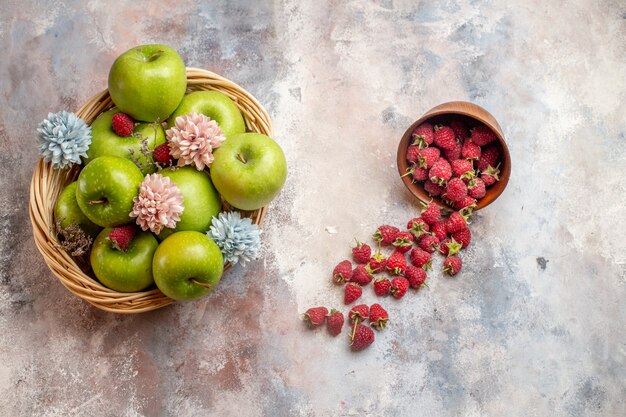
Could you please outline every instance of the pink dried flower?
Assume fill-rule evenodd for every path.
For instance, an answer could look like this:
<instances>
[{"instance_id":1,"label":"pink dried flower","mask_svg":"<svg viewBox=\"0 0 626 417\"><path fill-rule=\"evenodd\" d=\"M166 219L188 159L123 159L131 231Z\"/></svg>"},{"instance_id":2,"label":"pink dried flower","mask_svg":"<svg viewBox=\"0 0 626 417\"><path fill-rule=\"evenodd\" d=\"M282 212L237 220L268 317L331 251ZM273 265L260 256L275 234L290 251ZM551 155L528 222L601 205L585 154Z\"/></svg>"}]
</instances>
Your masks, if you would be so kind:
<instances>
[{"instance_id":1,"label":"pink dried flower","mask_svg":"<svg viewBox=\"0 0 626 417\"><path fill-rule=\"evenodd\" d=\"M202 114L195 112L191 114L177 117L175 121L175 126L167 130L166 133L170 146L170 152L173 157L178 160L178 166L195 165L197 170L203 170L205 166L210 166L214 159L213 150L221 145L226 139L217 122Z\"/></svg>"},{"instance_id":2,"label":"pink dried flower","mask_svg":"<svg viewBox=\"0 0 626 417\"><path fill-rule=\"evenodd\" d=\"M183 195L175 183L173 183L169 177L165 177L160 174L156 173L155 174L147 175L140 186L139 193L133 200L134 204L130 217L136 217L136 223L145 231L149 229L155 234L159 234L164 227L170 228L174 228L179 220L184 209L183 202Z\"/></svg>"}]
</instances>

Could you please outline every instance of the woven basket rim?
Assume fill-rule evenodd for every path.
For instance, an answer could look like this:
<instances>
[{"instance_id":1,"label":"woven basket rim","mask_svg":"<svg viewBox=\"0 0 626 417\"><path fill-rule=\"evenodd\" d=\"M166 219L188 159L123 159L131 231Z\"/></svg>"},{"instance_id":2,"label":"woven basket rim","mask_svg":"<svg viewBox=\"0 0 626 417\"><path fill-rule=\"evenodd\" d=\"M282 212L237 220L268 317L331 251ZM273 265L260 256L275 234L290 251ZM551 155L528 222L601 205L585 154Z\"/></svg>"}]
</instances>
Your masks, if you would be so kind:
<instances>
[{"instance_id":1,"label":"woven basket rim","mask_svg":"<svg viewBox=\"0 0 626 417\"><path fill-rule=\"evenodd\" d=\"M130 293L120 293L103 286L94 278L86 274L77 263L61 246L53 229L53 210L61 190L78 175L79 169L75 168L59 170L52 169L51 164L39 159L34 170L30 186L29 212L35 243L50 270L69 291L94 306L105 311L124 314L141 313L165 307L174 301L155 288L145 291ZM247 131L261 133L273 137L272 118L254 96L233 81L211 71L199 68L187 67L188 91L217 90L229 96L239 108L245 120ZM75 113L90 125L98 115L114 106L111 100L107 88L92 97ZM251 218L254 223L260 226L267 211L267 205L260 209L249 212L240 212L245 216ZM231 267L229 263L225 265L224 272ZM224 203L223 210L232 208Z\"/></svg>"}]
</instances>

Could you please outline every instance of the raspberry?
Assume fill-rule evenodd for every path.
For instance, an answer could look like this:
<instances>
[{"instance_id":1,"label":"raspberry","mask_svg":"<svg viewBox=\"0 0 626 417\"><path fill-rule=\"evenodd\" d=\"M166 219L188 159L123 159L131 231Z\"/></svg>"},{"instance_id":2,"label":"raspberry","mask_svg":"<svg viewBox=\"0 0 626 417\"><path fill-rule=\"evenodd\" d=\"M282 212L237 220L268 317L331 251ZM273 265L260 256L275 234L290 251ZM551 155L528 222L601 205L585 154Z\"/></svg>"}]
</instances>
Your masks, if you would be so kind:
<instances>
[{"instance_id":1,"label":"raspberry","mask_svg":"<svg viewBox=\"0 0 626 417\"><path fill-rule=\"evenodd\" d=\"M430 181L439 185L444 186L448 180L452 177L452 172L451 167L448 161L441 157L430 169L429 174Z\"/></svg>"},{"instance_id":2,"label":"raspberry","mask_svg":"<svg viewBox=\"0 0 626 417\"><path fill-rule=\"evenodd\" d=\"M498 149L495 145L491 145L482 149L481 157L477 162L476 166L478 171L483 171L487 170L489 166L496 167L499 159L500 153Z\"/></svg>"},{"instance_id":3,"label":"raspberry","mask_svg":"<svg viewBox=\"0 0 626 417\"><path fill-rule=\"evenodd\" d=\"M432 202L428 204L421 203L424 207L424 208L421 214L421 218L428 224L431 225L441 220L441 211L438 205Z\"/></svg>"},{"instance_id":4,"label":"raspberry","mask_svg":"<svg viewBox=\"0 0 626 417\"><path fill-rule=\"evenodd\" d=\"M359 298L362 294L362 289L360 285L353 283L349 282L345 285L344 292L344 304L350 304Z\"/></svg>"},{"instance_id":5,"label":"raspberry","mask_svg":"<svg viewBox=\"0 0 626 417\"><path fill-rule=\"evenodd\" d=\"M428 147L420 150L417 160L417 164L422 168L430 169L434 164L440 157L440 149L433 147Z\"/></svg>"},{"instance_id":6,"label":"raspberry","mask_svg":"<svg viewBox=\"0 0 626 417\"><path fill-rule=\"evenodd\" d=\"M406 261L404 253L396 250L392 255L388 258L386 267L388 272L392 275L402 275L406 267Z\"/></svg>"},{"instance_id":7,"label":"raspberry","mask_svg":"<svg viewBox=\"0 0 626 417\"><path fill-rule=\"evenodd\" d=\"M423 123L415 129L412 135L414 142L412 143L420 148L424 148L428 146L433 143L433 126L428 123Z\"/></svg>"},{"instance_id":8,"label":"raspberry","mask_svg":"<svg viewBox=\"0 0 626 417\"><path fill-rule=\"evenodd\" d=\"M352 278L353 272L352 265L350 261L344 260L335 267L333 271L333 279L336 284L342 284L348 281Z\"/></svg>"},{"instance_id":9,"label":"raspberry","mask_svg":"<svg viewBox=\"0 0 626 417\"><path fill-rule=\"evenodd\" d=\"M475 174L474 171L472 161L464 159L459 159L452 162L451 165L452 173L454 177L458 177L462 179L467 178L473 178Z\"/></svg>"},{"instance_id":10,"label":"raspberry","mask_svg":"<svg viewBox=\"0 0 626 417\"><path fill-rule=\"evenodd\" d=\"M462 249L468 247L471 241L471 233L469 228L464 228L452 234L452 239L453 239L458 242L462 245Z\"/></svg>"},{"instance_id":11,"label":"raspberry","mask_svg":"<svg viewBox=\"0 0 626 417\"><path fill-rule=\"evenodd\" d=\"M424 269L424 270L431 269L431 260L432 254L420 248L413 248L409 255L412 264L416 267Z\"/></svg>"},{"instance_id":12,"label":"raspberry","mask_svg":"<svg viewBox=\"0 0 626 417\"><path fill-rule=\"evenodd\" d=\"M424 283L427 276L427 272L423 269L410 265L406 267L405 277L408 281L411 288L417 288L421 287Z\"/></svg>"},{"instance_id":13,"label":"raspberry","mask_svg":"<svg viewBox=\"0 0 626 417\"><path fill-rule=\"evenodd\" d=\"M408 162L412 164L416 164L419 154L419 147L414 145L412 145L408 147L406 157Z\"/></svg>"},{"instance_id":14,"label":"raspberry","mask_svg":"<svg viewBox=\"0 0 626 417\"><path fill-rule=\"evenodd\" d=\"M428 179L428 176L429 170L425 168L422 168L417 166L412 168L413 172L412 171L413 178L413 182L419 182L424 181Z\"/></svg>"},{"instance_id":15,"label":"raspberry","mask_svg":"<svg viewBox=\"0 0 626 417\"><path fill-rule=\"evenodd\" d=\"M462 263L461 258L457 255L452 255L454 256L447 257L444 262L444 266L443 271L447 273L451 276L455 275L460 271L462 267Z\"/></svg>"},{"instance_id":16,"label":"raspberry","mask_svg":"<svg viewBox=\"0 0 626 417\"><path fill-rule=\"evenodd\" d=\"M169 143L167 142L157 146L153 151L153 158L155 162L168 165L173 161L173 157L171 156L170 151Z\"/></svg>"},{"instance_id":17,"label":"raspberry","mask_svg":"<svg viewBox=\"0 0 626 417\"><path fill-rule=\"evenodd\" d=\"M446 222L446 228L448 233L451 234L456 232L462 229L467 227L468 223L467 219L469 218L469 214L463 211L467 209L462 209L464 210L453 212Z\"/></svg>"},{"instance_id":18,"label":"raspberry","mask_svg":"<svg viewBox=\"0 0 626 417\"><path fill-rule=\"evenodd\" d=\"M358 322L356 321L362 322L369 317L369 307L365 304L360 304L352 307L348 313L348 317L351 324Z\"/></svg>"},{"instance_id":19,"label":"raspberry","mask_svg":"<svg viewBox=\"0 0 626 417\"><path fill-rule=\"evenodd\" d=\"M417 242L419 247L423 250L429 253L433 253L437 248L439 244L439 240L435 235L425 234L420 237Z\"/></svg>"},{"instance_id":20,"label":"raspberry","mask_svg":"<svg viewBox=\"0 0 626 417\"><path fill-rule=\"evenodd\" d=\"M133 133L134 127L134 122L132 118L128 115L124 113L116 113L112 118L112 129L117 135L121 137L125 137L129 136Z\"/></svg>"},{"instance_id":21,"label":"raspberry","mask_svg":"<svg viewBox=\"0 0 626 417\"><path fill-rule=\"evenodd\" d=\"M471 140L477 145L482 147L496 140L497 140L497 136L491 129L484 125L479 125L474 128L471 133Z\"/></svg>"},{"instance_id":22,"label":"raspberry","mask_svg":"<svg viewBox=\"0 0 626 417\"><path fill-rule=\"evenodd\" d=\"M392 244L396 249L398 251L403 253L407 252L411 249L413 242L413 236L409 231L404 231L398 233L396 238Z\"/></svg>"},{"instance_id":23,"label":"raspberry","mask_svg":"<svg viewBox=\"0 0 626 417\"><path fill-rule=\"evenodd\" d=\"M406 278L399 276L392 278L391 284L390 291L392 295L396 298L401 298L405 295L407 290L409 286L409 282Z\"/></svg>"},{"instance_id":24,"label":"raspberry","mask_svg":"<svg viewBox=\"0 0 626 417\"><path fill-rule=\"evenodd\" d=\"M122 251L126 251L130 243L134 237L136 233L136 228L134 224L128 224L126 225L112 228L108 235L108 239L112 244L115 249Z\"/></svg>"},{"instance_id":25,"label":"raspberry","mask_svg":"<svg viewBox=\"0 0 626 417\"><path fill-rule=\"evenodd\" d=\"M420 236L424 233L429 232L430 228L428 224L421 217L417 217L407 222L407 228L416 238Z\"/></svg>"},{"instance_id":26,"label":"raspberry","mask_svg":"<svg viewBox=\"0 0 626 417\"><path fill-rule=\"evenodd\" d=\"M451 150L455 147L456 141L455 132L449 127L440 125L436 125L434 133L434 144L443 150Z\"/></svg>"},{"instance_id":27,"label":"raspberry","mask_svg":"<svg viewBox=\"0 0 626 417\"><path fill-rule=\"evenodd\" d=\"M451 179L448 183L442 196L445 199L450 201L455 202L460 200L468 195L468 188L464 182L459 178L456 177Z\"/></svg>"},{"instance_id":28,"label":"raspberry","mask_svg":"<svg viewBox=\"0 0 626 417\"><path fill-rule=\"evenodd\" d=\"M375 335L373 330L368 326L361 324L357 324L359 325L354 326L353 331L351 337L351 347L352 351L359 351L363 350L368 347L373 343L375 339Z\"/></svg>"},{"instance_id":29,"label":"raspberry","mask_svg":"<svg viewBox=\"0 0 626 417\"><path fill-rule=\"evenodd\" d=\"M473 141L469 140L465 141L462 147L462 157L465 159L474 160L478 160L481 155L481 147L476 144Z\"/></svg>"},{"instance_id":30,"label":"raspberry","mask_svg":"<svg viewBox=\"0 0 626 417\"><path fill-rule=\"evenodd\" d=\"M469 135L469 131L466 125L462 121L458 120L453 120L453 121L449 123L450 128L454 131L456 138L460 140L460 141L464 141Z\"/></svg>"},{"instance_id":31,"label":"raspberry","mask_svg":"<svg viewBox=\"0 0 626 417\"><path fill-rule=\"evenodd\" d=\"M356 263L361 264L368 264L371 254L371 250L370 246L364 243L357 240L356 242L356 246L352 248L352 253L353 259Z\"/></svg>"},{"instance_id":32,"label":"raspberry","mask_svg":"<svg viewBox=\"0 0 626 417\"><path fill-rule=\"evenodd\" d=\"M432 197L433 196L439 196L443 192L444 188L430 181L426 181L423 186L425 191Z\"/></svg>"},{"instance_id":33,"label":"raspberry","mask_svg":"<svg viewBox=\"0 0 626 417\"><path fill-rule=\"evenodd\" d=\"M441 220L433 225L431 228L431 233L440 241L445 240L448 236L448 234L445 220Z\"/></svg>"},{"instance_id":34,"label":"raspberry","mask_svg":"<svg viewBox=\"0 0 626 417\"><path fill-rule=\"evenodd\" d=\"M387 278L386 277L382 277L375 280L373 284L374 290L376 294L376 295L381 296L387 295L389 293L391 285L391 281Z\"/></svg>"},{"instance_id":35,"label":"raspberry","mask_svg":"<svg viewBox=\"0 0 626 417\"><path fill-rule=\"evenodd\" d=\"M369 318L371 326L380 331L384 329L389 319L387 311L379 304L375 303L370 306L369 311Z\"/></svg>"},{"instance_id":36,"label":"raspberry","mask_svg":"<svg viewBox=\"0 0 626 417\"><path fill-rule=\"evenodd\" d=\"M454 205L457 210L460 210L464 208L472 208L476 206L476 202L477 202L475 198L468 196L461 200L457 201Z\"/></svg>"},{"instance_id":37,"label":"raspberry","mask_svg":"<svg viewBox=\"0 0 626 417\"><path fill-rule=\"evenodd\" d=\"M382 245L390 245L395 240L398 233L399 233L399 229L397 227L386 225L381 225L376 231L373 235L372 239L378 242Z\"/></svg>"},{"instance_id":38,"label":"raspberry","mask_svg":"<svg viewBox=\"0 0 626 417\"><path fill-rule=\"evenodd\" d=\"M452 149L448 150L444 150L444 155L446 159L450 162L452 162L461 158L462 150L462 143L457 141Z\"/></svg>"},{"instance_id":39,"label":"raspberry","mask_svg":"<svg viewBox=\"0 0 626 417\"><path fill-rule=\"evenodd\" d=\"M357 265L349 282L353 282L362 286L368 285L372 281L373 277L371 273L366 266L362 265Z\"/></svg>"},{"instance_id":40,"label":"raspberry","mask_svg":"<svg viewBox=\"0 0 626 417\"><path fill-rule=\"evenodd\" d=\"M467 187L468 195L476 199L479 199L484 197L486 193L485 182L480 178L475 178L470 181Z\"/></svg>"},{"instance_id":41,"label":"raspberry","mask_svg":"<svg viewBox=\"0 0 626 417\"><path fill-rule=\"evenodd\" d=\"M490 186L494 184L495 184L495 182L499 181L499 176L500 172L498 168L499 168L499 163L495 168L491 166L488 166L486 170L482 171L480 177L483 181L485 185L486 186Z\"/></svg>"},{"instance_id":42,"label":"raspberry","mask_svg":"<svg viewBox=\"0 0 626 417\"><path fill-rule=\"evenodd\" d=\"M303 318L306 324L311 328L315 328L323 325L328 311L326 307L314 307L308 309L304 314Z\"/></svg>"},{"instance_id":43,"label":"raspberry","mask_svg":"<svg viewBox=\"0 0 626 417\"><path fill-rule=\"evenodd\" d=\"M328 315L326 320L328 333L329 332L332 336L336 336L341 333L344 322L344 317L341 312L331 308L330 314Z\"/></svg>"},{"instance_id":44,"label":"raspberry","mask_svg":"<svg viewBox=\"0 0 626 417\"><path fill-rule=\"evenodd\" d=\"M439 250L444 256L450 256L454 255L458 253L462 247L462 244L458 242L453 238L448 238L440 243Z\"/></svg>"},{"instance_id":45,"label":"raspberry","mask_svg":"<svg viewBox=\"0 0 626 417\"><path fill-rule=\"evenodd\" d=\"M386 257L381 253L377 249L377 251L370 259L368 265L368 269L371 273L375 274L384 271L386 267Z\"/></svg>"}]
</instances>

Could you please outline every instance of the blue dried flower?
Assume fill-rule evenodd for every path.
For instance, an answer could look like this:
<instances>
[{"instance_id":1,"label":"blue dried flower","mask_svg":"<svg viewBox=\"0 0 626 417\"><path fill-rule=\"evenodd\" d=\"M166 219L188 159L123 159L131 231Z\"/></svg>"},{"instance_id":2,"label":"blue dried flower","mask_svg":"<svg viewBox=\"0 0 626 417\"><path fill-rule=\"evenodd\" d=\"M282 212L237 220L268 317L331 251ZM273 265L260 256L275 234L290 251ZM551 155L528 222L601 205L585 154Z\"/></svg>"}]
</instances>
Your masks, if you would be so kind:
<instances>
[{"instance_id":1,"label":"blue dried flower","mask_svg":"<svg viewBox=\"0 0 626 417\"><path fill-rule=\"evenodd\" d=\"M87 157L86 153L91 143L91 128L81 119L76 114L65 111L56 113L49 113L48 118L42 121L37 129L39 140L39 149L42 156L46 162L52 162L53 168L64 168L73 164L81 164L81 157Z\"/></svg>"},{"instance_id":2,"label":"blue dried flower","mask_svg":"<svg viewBox=\"0 0 626 417\"><path fill-rule=\"evenodd\" d=\"M260 235L261 231L257 225L253 224L249 218L241 218L240 213L236 212L223 212L219 214L217 218L213 216L211 228L207 233L207 236L214 240L223 253L225 260L234 264L241 260L242 265L251 260L256 258L260 249Z\"/></svg>"}]
</instances>

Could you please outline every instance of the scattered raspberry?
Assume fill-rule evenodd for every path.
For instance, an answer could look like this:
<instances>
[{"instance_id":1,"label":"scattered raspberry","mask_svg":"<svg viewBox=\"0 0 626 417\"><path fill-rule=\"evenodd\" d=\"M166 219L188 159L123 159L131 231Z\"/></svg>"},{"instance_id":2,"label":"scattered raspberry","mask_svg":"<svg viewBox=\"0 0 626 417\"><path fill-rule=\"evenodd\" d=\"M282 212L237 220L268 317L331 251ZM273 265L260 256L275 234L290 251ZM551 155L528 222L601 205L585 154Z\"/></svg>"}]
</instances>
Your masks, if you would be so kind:
<instances>
[{"instance_id":1,"label":"scattered raspberry","mask_svg":"<svg viewBox=\"0 0 626 417\"><path fill-rule=\"evenodd\" d=\"M336 284L342 284L348 281L352 278L353 272L352 265L349 260L344 260L335 267L333 271L333 279Z\"/></svg>"},{"instance_id":2,"label":"scattered raspberry","mask_svg":"<svg viewBox=\"0 0 626 417\"><path fill-rule=\"evenodd\" d=\"M406 293L409 286L409 282L406 278L399 276L392 278L390 292L392 296L399 299L403 297Z\"/></svg>"},{"instance_id":3,"label":"scattered raspberry","mask_svg":"<svg viewBox=\"0 0 626 417\"><path fill-rule=\"evenodd\" d=\"M446 159L440 158L433 165L429 172L430 181L439 185L443 187L452 176L452 172L450 164Z\"/></svg>"},{"instance_id":4,"label":"scattered raspberry","mask_svg":"<svg viewBox=\"0 0 626 417\"><path fill-rule=\"evenodd\" d=\"M431 228L431 234L433 234L440 241L445 240L448 236L448 234L445 220L440 220L440 221L434 224Z\"/></svg>"},{"instance_id":5,"label":"scattered raspberry","mask_svg":"<svg viewBox=\"0 0 626 417\"><path fill-rule=\"evenodd\" d=\"M408 265L405 272L405 277L408 281L411 288L417 288L421 287L424 283L426 279L427 275L426 271L424 269L420 268L410 265Z\"/></svg>"},{"instance_id":6,"label":"scattered raspberry","mask_svg":"<svg viewBox=\"0 0 626 417\"><path fill-rule=\"evenodd\" d=\"M441 242L439 247L439 251L445 256L450 256L454 255L458 253L462 247L462 244L458 242L453 238L448 238Z\"/></svg>"},{"instance_id":7,"label":"scattered raspberry","mask_svg":"<svg viewBox=\"0 0 626 417\"><path fill-rule=\"evenodd\" d=\"M481 147L476 144L473 141L469 140L464 143L462 149L462 158L470 160L478 160L481 156Z\"/></svg>"},{"instance_id":8,"label":"scattered raspberry","mask_svg":"<svg viewBox=\"0 0 626 417\"><path fill-rule=\"evenodd\" d=\"M417 217L410 220L407 224L407 228L413 235L413 236L417 238L423 234L430 231L429 225L421 217Z\"/></svg>"},{"instance_id":9,"label":"scattered raspberry","mask_svg":"<svg viewBox=\"0 0 626 417\"><path fill-rule=\"evenodd\" d=\"M161 164L168 165L173 161L173 157L171 156L170 151L169 143L167 142L157 146L153 151L153 157L154 161Z\"/></svg>"},{"instance_id":10,"label":"scattered raspberry","mask_svg":"<svg viewBox=\"0 0 626 417\"><path fill-rule=\"evenodd\" d=\"M423 168L430 169L440 157L440 149L433 147L428 147L420 150L417 160L418 165Z\"/></svg>"},{"instance_id":11,"label":"scattered raspberry","mask_svg":"<svg viewBox=\"0 0 626 417\"><path fill-rule=\"evenodd\" d=\"M353 272L350 282L352 282L364 286L369 284L373 278L371 273L366 266L359 264L361 265L357 265Z\"/></svg>"},{"instance_id":12,"label":"scattered raspberry","mask_svg":"<svg viewBox=\"0 0 626 417\"><path fill-rule=\"evenodd\" d=\"M476 166L478 171L482 172L487 170L489 166L496 167L500 156L500 153L496 145L491 145L482 149L481 157L477 162Z\"/></svg>"},{"instance_id":13,"label":"scattered raspberry","mask_svg":"<svg viewBox=\"0 0 626 417\"><path fill-rule=\"evenodd\" d=\"M462 143L458 141L457 141L452 149L448 150L444 150L444 155L445 157L450 163L461 158L462 150Z\"/></svg>"},{"instance_id":14,"label":"scattered raspberry","mask_svg":"<svg viewBox=\"0 0 626 417\"><path fill-rule=\"evenodd\" d=\"M310 308L304 313L303 318L306 324L311 328L315 328L323 325L329 310L325 307L314 307Z\"/></svg>"},{"instance_id":15,"label":"scattered raspberry","mask_svg":"<svg viewBox=\"0 0 626 417\"><path fill-rule=\"evenodd\" d=\"M372 239L378 242L382 245L390 245L395 240L397 235L401 231L396 227L388 225L381 225L376 231L373 235Z\"/></svg>"},{"instance_id":16,"label":"scattered raspberry","mask_svg":"<svg viewBox=\"0 0 626 417\"><path fill-rule=\"evenodd\" d=\"M466 228L460 230L452 234L452 239L453 239L458 242L462 245L462 248L467 248L471 242L471 234L470 229L466 227Z\"/></svg>"},{"instance_id":17,"label":"scattered raspberry","mask_svg":"<svg viewBox=\"0 0 626 417\"><path fill-rule=\"evenodd\" d=\"M441 195L444 189L443 187L430 181L426 181L423 186L425 191L432 197Z\"/></svg>"},{"instance_id":18,"label":"scattered raspberry","mask_svg":"<svg viewBox=\"0 0 626 417\"><path fill-rule=\"evenodd\" d=\"M357 324L359 325L354 326L351 338L351 347L352 351L359 351L363 350L369 346L373 343L375 339L375 335L373 330L368 326L361 324Z\"/></svg>"},{"instance_id":19,"label":"scattered raspberry","mask_svg":"<svg viewBox=\"0 0 626 417\"><path fill-rule=\"evenodd\" d=\"M367 264L371 256L371 247L364 243L357 240L356 242L356 246L352 248L352 252L353 260L358 264Z\"/></svg>"},{"instance_id":20,"label":"scattered raspberry","mask_svg":"<svg viewBox=\"0 0 626 417\"><path fill-rule=\"evenodd\" d=\"M122 251L126 251L130 243L134 237L136 233L136 228L134 224L127 224L127 225L115 227L110 230L108 237L109 241L110 241L115 249Z\"/></svg>"},{"instance_id":21,"label":"scattered raspberry","mask_svg":"<svg viewBox=\"0 0 626 417\"><path fill-rule=\"evenodd\" d=\"M432 202L426 205L422 203L424 205L424 209L421 214L421 217L427 224L432 225L437 222L441 220L441 211L438 205Z\"/></svg>"},{"instance_id":22,"label":"scattered raspberry","mask_svg":"<svg viewBox=\"0 0 626 417\"><path fill-rule=\"evenodd\" d=\"M350 304L359 298L362 294L362 289L360 285L353 283L349 282L345 285L344 302L346 305Z\"/></svg>"},{"instance_id":23,"label":"scattered raspberry","mask_svg":"<svg viewBox=\"0 0 626 417\"><path fill-rule=\"evenodd\" d=\"M469 183L467 187L468 195L476 199L479 199L484 197L486 193L485 182L480 178L473 178Z\"/></svg>"},{"instance_id":24,"label":"scattered raspberry","mask_svg":"<svg viewBox=\"0 0 626 417\"><path fill-rule=\"evenodd\" d=\"M467 209L462 210L453 212L448 219L446 223L447 232L450 234L454 233L462 229L467 227L468 223L467 221L469 214L463 211Z\"/></svg>"},{"instance_id":25,"label":"scattered raspberry","mask_svg":"<svg viewBox=\"0 0 626 417\"><path fill-rule=\"evenodd\" d=\"M398 233L396 238L392 244L398 252L406 253L411 249L413 242L414 237L409 231L403 231Z\"/></svg>"},{"instance_id":26,"label":"scattered raspberry","mask_svg":"<svg viewBox=\"0 0 626 417\"><path fill-rule=\"evenodd\" d=\"M373 285L376 295L381 296L387 295L389 293L391 285L391 281L387 278L385 277L375 279Z\"/></svg>"},{"instance_id":27,"label":"scattered raspberry","mask_svg":"<svg viewBox=\"0 0 626 417\"><path fill-rule=\"evenodd\" d=\"M497 136L491 129L484 125L479 125L474 128L471 133L471 140L477 145L482 147L496 140L497 140Z\"/></svg>"},{"instance_id":28,"label":"scattered raspberry","mask_svg":"<svg viewBox=\"0 0 626 417\"><path fill-rule=\"evenodd\" d=\"M444 262L444 266L443 271L451 276L455 275L461 270L462 264L461 258L457 255L452 255L454 256L447 257Z\"/></svg>"},{"instance_id":29,"label":"scattered raspberry","mask_svg":"<svg viewBox=\"0 0 626 417\"><path fill-rule=\"evenodd\" d=\"M464 141L469 135L469 131L466 125L462 121L458 120L453 120L453 121L449 123L450 128L454 131L456 138L460 140L460 141Z\"/></svg>"},{"instance_id":30,"label":"scattered raspberry","mask_svg":"<svg viewBox=\"0 0 626 417\"><path fill-rule=\"evenodd\" d=\"M369 318L371 326L378 330L384 330L389 319L387 311L379 304L375 303L370 306L369 311Z\"/></svg>"},{"instance_id":31,"label":"scattered raspberry","mask_svg":"<svg viewBox=\"0 0 626 417\"><path fill-rule=\"evenodd\" d=\"M348 317L351 324L358 322L362 322L366 320L369 316L369 307L365 304L360 304L352 307L349 312Z\"/></svg>"},{"instance_id":32,"label":"scattered raspberry","mask_svg":"<svg viewBox=\"0 0 626 417\"><path fill-rule=\"evenodd\" d=\"M332 336L336 336L341 333L344 322L344 318L343 314L339 311L334 309L331 309L330 313L327 317L326 321L327 325L327 330Z\"/></svg>"},{"instance_id":33,"label":"scattered raspberry","mask_svg":"<svg viewBox=\"0 0 626 417\"><path fill-rule=\"evenodd\" d=\"M386 267L388 272L392 275L402 275L406 267L406 261L404 253L396 250L392 254L388 259Z\"/></svg>"},{"instance_id":34,"label":"scattered raspberry","mask_svg":"<svg viewBox=\"0 0 626 417\"><path fill-rule=\"evenodd\" d=\"M413 144L421 148L425 148L433 143L433 126L428 123L423 123L415 129L412 135L413 139Z\"/></svg>"},{"instance_id":35,"label":"scattered raspberry","mask_svg":"<svg viewBox=\"0 0 626 417\"><path fill-rule=\"evenodd\" d=\"M431 260L432 254L420 248L413 248L410 253L410 259L413 266L421 268L425 270L431 269Z\"/></svg>"},{"instance_id":36,"label":"scattered raspberry","mask_svg":"<svg viewBox=\"0 0 626 417\"><path fill-rule=\"evenodd\" d=\"M475 173L473 167L472 161L464 159L457 159L451 163L451 166L453 177L458 177L462 179L470 179L474 177Z\"/></svg>"},{"instance_id":37,"label":"scattered raspberry","mask_svg":"<svg viewBox=\"0 0 626 417\"><path fill-rule=\"evenodd\" d=\"M458 201L464 198L468 195L468 188L466 184L459 178L456 177L451 179L448 183L442 196L445 199L454 202Z\"/></svg>"},{"instance_id":38,"label":"scattered raspberry","mask_svg":"<svg viewBox=\"0 0 626 417\"><path fill-rule=\"evenodd\" d=\"M439 240L435 235L425 234L420 237L417 242L418 246L423 250L427 252L432 253L438 248L439 244Z\"/></svg>"},{"instance_id":39,"label":"scattered raspberry","mask_svg":"<svg viewBox=\"0 0 626 417\"><path fill-rule=\"evenodd\" d=\"M129 136L133 133L134 127L134 122L132 118L128 115L124 113L116 113L112 119L112 129L117 135L121 137L125 137Z\"/></svg>"},{"instance_id":40,"label":"scattered raspberry","mask_svg":"<svg viewBox=\"0 0 626 417\"><path fill-rule=\"evenodd\" d=\"M371 273L375 274L384 271L386 267L387 260L385 256L377 250L377 251L370 259L368 264L369 268L368 268Z\"/></svg>"},{"instance_id":41,"label":"scattered raspberry","mask_svg":"<svg viewBox=\"0 0 626 417\"><path fill-rule=\"evenodd\" d=\"M454 148L456 143L455 132L449 127L440 125L436 125L434 133L434 144L443 150L449 150Z\"/></svg>"}]
</instances>

